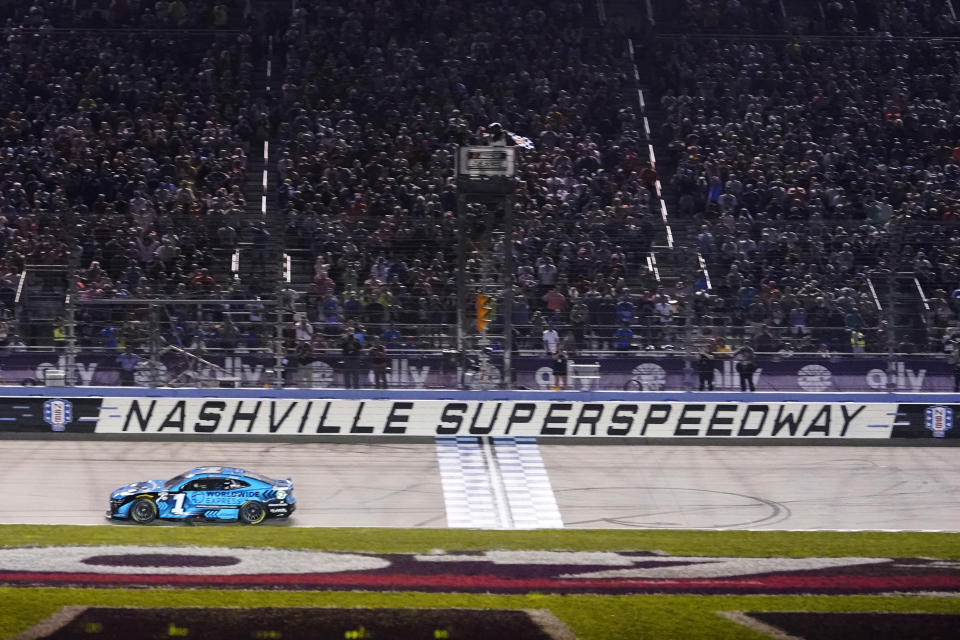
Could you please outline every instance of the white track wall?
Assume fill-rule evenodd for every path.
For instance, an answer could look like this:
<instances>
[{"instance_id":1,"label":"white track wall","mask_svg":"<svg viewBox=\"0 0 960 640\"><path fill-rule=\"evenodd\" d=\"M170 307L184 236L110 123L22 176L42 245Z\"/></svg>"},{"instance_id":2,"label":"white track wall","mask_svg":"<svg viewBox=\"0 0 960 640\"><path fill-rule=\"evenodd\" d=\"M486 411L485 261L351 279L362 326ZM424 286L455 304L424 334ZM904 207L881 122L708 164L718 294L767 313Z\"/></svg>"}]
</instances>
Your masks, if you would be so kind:
<instances>
[{"instance_id":1,"label":"white track wall","mask_svg":"<svg viewBox=\"0 0 960 640\"><path fill-rule=\"evenodd\" d=\"M728 440L881 440L895 438L960 439L960 429L953 428L960 397L955 394L788 394L559 392L351 391L235 389L10 388L0 389L0 433L49 432L128 435L159 434L176 437L257 436L296 438L301 436L376 437L537 437L627 440L648 438L686 440L705 438Z\"/></svg>"}]
</instances>

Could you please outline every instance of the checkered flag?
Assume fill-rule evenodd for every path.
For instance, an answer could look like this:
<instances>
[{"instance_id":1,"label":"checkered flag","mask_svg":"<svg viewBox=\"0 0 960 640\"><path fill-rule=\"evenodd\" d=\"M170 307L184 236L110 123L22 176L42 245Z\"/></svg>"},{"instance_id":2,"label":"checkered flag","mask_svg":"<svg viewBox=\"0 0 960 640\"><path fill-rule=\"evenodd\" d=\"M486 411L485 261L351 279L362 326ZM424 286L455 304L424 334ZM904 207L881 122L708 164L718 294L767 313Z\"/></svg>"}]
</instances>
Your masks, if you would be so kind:
<instances>
[{"instance_id":1,"label":"checkered flag","mask_svg":"<svg viewBox=\"0 0 960 640\"><path fill-rule=\"evenodd\" d=\"M535 148L534 144L532 140L528 138L509 131L507 133L514 141L517 146L527 149L533 149Z\"/></svg>"}]
</instances>

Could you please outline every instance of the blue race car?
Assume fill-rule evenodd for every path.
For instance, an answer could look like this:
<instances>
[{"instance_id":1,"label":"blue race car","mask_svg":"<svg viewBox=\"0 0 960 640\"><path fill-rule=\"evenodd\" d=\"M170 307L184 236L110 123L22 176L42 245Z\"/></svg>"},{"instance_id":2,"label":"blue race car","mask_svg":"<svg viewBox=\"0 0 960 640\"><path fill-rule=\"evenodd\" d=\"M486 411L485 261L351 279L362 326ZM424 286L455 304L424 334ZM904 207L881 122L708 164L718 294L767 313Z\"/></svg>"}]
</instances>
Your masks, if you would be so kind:
<instances>
[{"instance_id":1,"label":"blue race car","mask_svg":"<svg viewBox=\"0 0 960 640\"><path fill-rule=\"evenodd\" d=\"M147 524L158 518L219 521L239 521L246 524L257 524L268 518L285 518L294 512L296 505L292 479L276 480L238 468L224 467L198 467L168 480L151 480L133 483L113 491L110 496L110 507L106 514L109 519L128 519L141 524Z\"/></svg>"}]
</instances>

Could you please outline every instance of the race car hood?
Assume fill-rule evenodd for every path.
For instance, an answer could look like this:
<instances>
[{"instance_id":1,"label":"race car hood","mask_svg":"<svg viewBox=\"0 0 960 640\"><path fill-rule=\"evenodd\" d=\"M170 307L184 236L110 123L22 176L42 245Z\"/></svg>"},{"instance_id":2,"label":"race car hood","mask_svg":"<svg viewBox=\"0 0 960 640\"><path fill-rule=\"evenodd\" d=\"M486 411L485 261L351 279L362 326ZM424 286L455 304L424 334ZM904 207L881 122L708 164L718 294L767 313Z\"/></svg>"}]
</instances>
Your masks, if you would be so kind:
<instances>
[{"instance_id":1,"label":"race car hood","mask_svg":"<svg viewBox=\"0 0 960 640\"><path fill-rule=\"evenodd\" d=\"M117 499L138 493L158 491L163 489L165 482L164 480L148 480L133 483L117 489L111 493L111 499Z\"/></svg>"}]
</instances>

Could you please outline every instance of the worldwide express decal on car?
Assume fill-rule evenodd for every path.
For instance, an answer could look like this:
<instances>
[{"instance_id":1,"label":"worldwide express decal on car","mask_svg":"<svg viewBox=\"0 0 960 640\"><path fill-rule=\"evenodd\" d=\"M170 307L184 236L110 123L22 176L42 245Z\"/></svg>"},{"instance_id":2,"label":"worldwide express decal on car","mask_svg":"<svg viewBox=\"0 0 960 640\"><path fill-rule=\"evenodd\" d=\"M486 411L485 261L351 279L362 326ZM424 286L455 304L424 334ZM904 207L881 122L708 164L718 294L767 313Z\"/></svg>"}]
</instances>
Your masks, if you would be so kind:
<instances>
[{"instance_id":1,"label":"worldwide express decal on car","mask_svg":"<svg viewBox=\"0 0 960 640\"><path fill-rule=\"evenodd\" d=\"M208 491L196 492L197 495L201 495L220 498L220 497L231 498L254 498L259 497L261 493L260 491L243 490L219 490L217 491Z\"/></svg>"}]
</instances>

